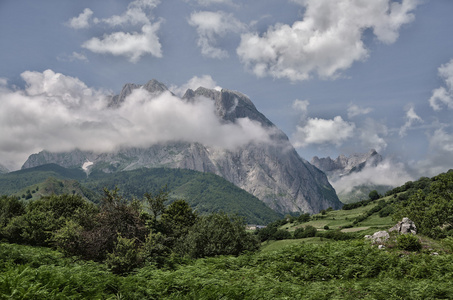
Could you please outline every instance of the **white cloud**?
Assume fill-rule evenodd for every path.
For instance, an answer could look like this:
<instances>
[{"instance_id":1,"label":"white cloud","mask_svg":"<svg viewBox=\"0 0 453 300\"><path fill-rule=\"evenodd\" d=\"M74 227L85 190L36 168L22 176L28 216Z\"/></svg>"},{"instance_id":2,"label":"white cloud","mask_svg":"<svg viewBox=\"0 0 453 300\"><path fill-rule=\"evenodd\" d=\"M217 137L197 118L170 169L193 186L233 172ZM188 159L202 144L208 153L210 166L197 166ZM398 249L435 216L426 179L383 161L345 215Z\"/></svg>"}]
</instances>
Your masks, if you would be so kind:
<instances>
[{"instance_id":1,"label":"white cloud","mask_svg":"<svg viewBox=\"0 0 453 300\"><path fill-rule=\"evenodd\" d=\"M76 17L70 19L66 24L68 26L75 29L80 29L87 28L91 25L90 24L89 22L93 14L92 10L88 8L85 8L83 12Z\"/></svg>"},{"instance_id":2,"label":"white cloud","mask_svg":"<svg viewBox=\"0 0 453 300\"><path fill-rule=\"evenodd\" d=\"M287 78L293 81L306 80L315 74L322 78L335 78L343 71L351 67L354 62L366 59L369 54L362 40L364 30L370 28L378 40L384 43L393 43L398 37L398 32L401 26L412 21L415 17L410 12L417 7L417 0L402 0L401 3L387 0L376 0L372 1L362 0L340 0L336 1L326 0L300 0L296 2L306 7L303 21L297 21L293 25L277 24L271 27L264 34L252 33L243 34L237 52L242 62L254 73L259 77L270 76L277 78Z\"/></svg>"},{"instance_id":3,"label":"white cloud","mask_svg":"<svg viewBox=\"0 0 453 300\"><path fill-rule=\"evenodd\" d=\"M303 126L297 126L296 131L292 137L293 143L296 148L303 147L313 144L332 144L338 146L353 136L355 129L355 124L343 120L339 115L330 120L315 118L309 118Z\"/></svg>"},{"instance_id":4,"label":"white cloud","mask_svg":"<svg viewBox=\"0 0 453 300\"><path fill-rule=\"evenodd\" d=\"M356 116L363 115L365 115L373 111L373 109L371 108L363 108L353 104L350 104L347 111L348 113L348 118L352 118Z\"/></svg>"},{"instance_id":5,"label":"white cloud","mask_svg":"<svg viewBox=\"0 0 453 300\"><path fill-rule=\"evenodd\" d=\"M423 121L416 113L413 105L411 105L407 108L406 115L406 121L404 125L400 128L399 134L401 137L405 136L408 129L412 127L414 123L423 123Z\"/></svg>"},{"instance_id":6,"label":"white cloud","mask_svg":"<svg viewBox=\"0 0 453 300\"><path fill-rule=\"evenodd\" d=\"M214 89L220 91L222 88L219 86L217 84L210 75L204 75L200 77L196 76L192 77L188 82L179 87L177 86L172 86L171 85L170 90L177 95L182 96L183 96L185 92L189 89L195 90L199 87L203 87L209 89Z\"/></svg>"},{"instance_id":7,"label":"white cloud","mask_svg":"<svg viewBox=\"0 0 453 300\"><path fill-rule=\"evenodd\" d=\"M126 56L131 62L136 63L144 54L150 54L156 57L162 57L161 45L157 33L161 23L156 23L151 25L144 25L140 32L127 33L123 32L116 32L106 35L101 39L95 37L83 43L81 46L95 53L108 54L116 56Z\"/></svg>"},{"instance_id":8,"label":"white cloud","mask_svg":"<svg viewBox=\"0 0 453 300\"><path fill-rule=\"evenodd\" d=\"M332 186L333 186L338 194L350 193L354 187L364 185L376 185L399 186L408 181L415 180L406 170L404 164L392 162L391 160L387 159L375 166L366 166L362 171L344 176L335 181L331 181Z\"/></svg>"},{"instance_id":9,"label":"white cloud","mask_svg":"<svg viewBox=\"0 0 453 300\"><path fill-rule=\"evenodd\" d=\"M199 142L209 146L231 149L252 142L268 142L268 132L258 123L246 118L239 119L234 123L221 122L215 114L214 101L202 98L189 103L167 92L156 97L151 95L144 89L135 89L119 108L108 108L108 93L87 87L80 79L47 70L41 73L28 71L21 74L27 85L24 90L13 90L0 86L0 99L2 99L2 108L0 112L0 127L2 131L0 138L0 156L3 162L15 162L7 165L13 169L19 168L29 155L45 149L56 152L76 149L107 152L116 150L121 147L148 147L153 144L174 141Z\"/></svg>"},{"instance_id":10,"label":"white cloud","mask_svg":"<svg viewBox=\"0 0 453 300\"><path fill-rule=\"evenodd\" d=\"M438 70L439 75L445 83L446 87L440 87L434 90L433 90L431 98L429 100L430 105L433 109L437 111L441 110L441 105L445 105L449 109L453 109L453 59L448 62L448 63L441 66Z\"/></svg>"},{"instance_id":11,"label":"white cloud","mask_svg":"<svg viewBox=\"0 0 453 300\"><path fill-rule=\"evenodd\" d=\"M243 31L245 29L245 25L239 21L232 15L221 11L216 12L204 11L191 13L188 24L196 28L198 35L197 45L201 48L202 55L213 58L219 58L219 59L228 57L228 52L225 50L217 47L218 39L225 37L229 33L235 33Z\"/></svg>"},{"instance_id":12,"label":"white cloud","mask_svg":"<svg viewBox=\"0 0 453 300\"><path fill-rule=\"evenodd\" d=\"M151 25L150 17L147 13L147 10L152 10L160 4L160 0L137 0L132 2L128 5L127 10L121 15L115 15L108 18L100 19L96 19L96 23L103 23L107 24L111 26L120 26L128 24L131 25Z\"/></svg>"}]
</instances>

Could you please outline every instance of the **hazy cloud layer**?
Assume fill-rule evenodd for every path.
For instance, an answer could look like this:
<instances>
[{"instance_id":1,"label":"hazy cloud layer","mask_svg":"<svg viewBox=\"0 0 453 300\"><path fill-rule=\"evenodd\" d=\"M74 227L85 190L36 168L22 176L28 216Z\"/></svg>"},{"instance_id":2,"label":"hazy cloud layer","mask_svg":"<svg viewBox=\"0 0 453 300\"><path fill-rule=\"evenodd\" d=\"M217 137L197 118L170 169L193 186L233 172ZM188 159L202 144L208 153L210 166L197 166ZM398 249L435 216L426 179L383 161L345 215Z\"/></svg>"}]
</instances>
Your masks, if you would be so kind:
<instances>
[{"instance_id":1,"label":"hazy cloud layer","mask_svg":"<svg viewBox=\"0 0 453 300\"><path fill-rule=\"evenodd\" d=\"M218 40L230 33L238 33L244 30L245 26L232 15L221 11L215 12L207 11L193 12L188 21L190 25L196 28L198 35L197 45L201 48L201 52L204 56L214 58L224 58L228 57L228 52L225 50L217 46Z\"/></svg>"},{"instance_id":2,"label":"hazy cloud layer","mask_svg":"<svg viewBox=\"0 0 453 300\"><path fill-rule=\"evenodd\" d=\"M441 66L438 70L439 75L445 83L445 87L443 86L433 90L431 98L429 100L431 107L436 111L440 111L444 105L449 109L453 109L453 59L448 62L448 63Z\"/></svg>"},{"instance_id":3,"label":"hazy cloud layer","mask_svg":"<svg viewBox=\"0 0 453 300\"><path fill-rule=\"evenodd\" d=\"M376 166L367 166L360 172L341 177L336 181L330 182L338 194L348 193L351 192L354 187L364 185L368 185L372 184L377 185L400 186L406 182L415 179L405 170L405 166L401 163L395 163L388 159L387 159Z\"/></svg>"},{"instance_id":4,"label":"hazy cloud layer","mask_svg":"<svg viewBox=\"0 0 453 300\"><path fill-rule=\"evenodd\" d=\"M340 0L336 1L326 0L299 0L294 2L301 4L306 8L303 19L292 24L275 24L262 34L252 32L243 34L237 52L242 62L255 74L260 77L267 76L278 78L287 78L293 81L306 80L315 74L321 78L335 78L343 71L351 67L354 62L366 59L369 54L367 49L362 40L366 29L371 29L378 41L389 44L395 42L398 37L400 27L412 21L414 16L411 12L417 7L417 0L402 0L401 3L387 0L377 0L373 1L361 0Z\"/></svg>"},{"instance_id":5,"label":"hazy cloud layer","mask_svg":"<svg viewBox=\"0 0 453 300\"><path fill-rule=\"evenodd\" d=\"M214 102L207 99L199 99L194 103L187 103L168 92L153 98L146 90L140 89L134 91L118 109L107 109L107 93L87 87L81 80L49 70L42 72L23 72L22 77L26 83L25 90L14 90L6 87L4 82L0 86L0 97L2 101L2 109L0 113L0 126L2 130L0 137L0 158L11 169L18 169L29 155L44 149L51 151L68 151L76 148L94 151L113 151L121 147L147 147L153 144L179 140L190 142L198 142L215 147L234 148L252 142L267 142L269 137L264 128L247 118L238 119L236 123L221 123L215 114Z\"/></svg>"},{"instance_id":6,"label":"hazy cloud layer","mask_svg":"<svg viewBox=\"0 0 453 300\"><path fill-rule=\"evenodd\" d=\"M360 115L364 115L368 114L374 110L371 108L363 108L353 104L350 104L347 111L348 113L348 118L352 118Z\"/></svg>"}]
</instances>

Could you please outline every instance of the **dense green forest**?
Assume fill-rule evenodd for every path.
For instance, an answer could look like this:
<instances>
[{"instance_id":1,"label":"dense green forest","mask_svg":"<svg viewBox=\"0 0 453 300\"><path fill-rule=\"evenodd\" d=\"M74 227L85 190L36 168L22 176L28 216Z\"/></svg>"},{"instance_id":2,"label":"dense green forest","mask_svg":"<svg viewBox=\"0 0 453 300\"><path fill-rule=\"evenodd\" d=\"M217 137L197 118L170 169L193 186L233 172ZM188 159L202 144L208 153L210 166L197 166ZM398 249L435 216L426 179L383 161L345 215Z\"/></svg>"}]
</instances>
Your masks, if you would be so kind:
<instances>
[{"instance_id":1,"label":"dense green forest","mask_svg":"<svg viewBox=\"0 0 453 300\"><path fill-rule=\"evenodd\" d=\"M75 169L67 169L54 164L49 164L41 166L0 175L0 195L14 195L26 200L33 199L38 199L43 196L70 194L77 194L95 203L99 203L103 196L103 189L107 188L112 190L117 186L121 195L129 199L142 199L146 192L157 192L162 186L167 186L170 192L167 204L177 199L184 199L200 214L206 214L216 212L224 212L230 214L236 214L245 218L246 222L252 224L265 224L283 217L265 205L262 201L219 176L212 174L183 169L157 168L150 169L144 168L131 171L112 173L95 172L89 176L81 170Z\"/></svg>"},{"instance_id":2,"label":"dense green forest","mask_svg":"<svg viewBox=\"0 0 453 300\"><path fill-rule=\"evenodd\" d=\"M430 178L422 178L382 195L370 193L370 200L345 205L341 211L325 210L316 215L287 216L251 233L246 231L244 222L240 218L220 213L198 215L184 199L167 203L170 192L164 189L144 194L144 202L123 196L118 190L105 190L99 204L94 204L78 195L55 195L28 201L10 196L0 197L0 239L0 298L28 298L51 299L59 298L124 299L426 299L453 299L453 229L453 171ZM409 217L415 222L419 233L402 235L392 231L389 239L378 247L363 236L390 227L403 217Z\"/></svg>"}]
</instances>

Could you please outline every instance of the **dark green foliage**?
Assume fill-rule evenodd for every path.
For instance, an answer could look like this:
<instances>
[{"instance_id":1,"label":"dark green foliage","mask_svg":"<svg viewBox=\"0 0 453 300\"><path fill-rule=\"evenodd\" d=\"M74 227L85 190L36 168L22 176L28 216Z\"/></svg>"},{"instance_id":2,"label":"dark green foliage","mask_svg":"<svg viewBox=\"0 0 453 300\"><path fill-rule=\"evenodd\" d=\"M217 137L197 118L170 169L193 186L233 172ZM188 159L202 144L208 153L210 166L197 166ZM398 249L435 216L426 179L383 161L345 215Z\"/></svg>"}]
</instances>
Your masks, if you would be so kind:
<instances>
[{"instance_id":1,"label":"dark green foliage","mask_svg":"<svg viewBox=\"0 0 453 300\"><path fill-rule=\"evenodd\" d=\"M309 222L310 220L310 214L308 213L303 213L305 214L301 214L297 219L298 222L302 223Z\"/></svg>"},{"instance_id":2,"label":"dark green foliage","mask_svg":"<svg viewBox=\"0 0 453 300\"><path fill-rule=\"evenodd\" d=\"M195 258L223 255L238 255L245 251L256 251L259 247L259 242L255 237L245 231L245 225L242 219L236 216L232 218L225 214L221 213L200 217L195 224L189 231L187 235L180 241L179 249L182 255L188 255Z\"/></svg>"},{"instance_id":3,"label":"dark green foliage","mask_svg":"<svg viewBox=\"0 0 453 300\"><path fill-rule=\"evenodd\" d=\"M357 208L362 206L366 206L372 202L372 200L368 199L370 200L365 200L353 203L348 204L344 204L342 208L344 210L349 210Z\"/></svg>"},{"instance_id":4,"label":"dark green foliage","mask_svg":"<svg viewBox=\"0 0 453 300\"><path fill-rule=\"evenodd\" d=\"M428 193L421 189L407 197L407 199L398 197L398 201L397 210L394 215L394 219L400 219L405 216L414 221L419 232L434 238L439 238L443 237L447 234L448 224L453 224L453 172L449 172L433 177Z\"/></svg>"},{"instance_id":5,"label":"dark green foliage","mask_svg":"<svg viewBox=\"0 0 453 300\"><path fill-rule=\"evenodd\" d=\"M223 211L229 214L237 214L244 217L249 224L266 224L283 217L265 205L262 201L219 176L212 174L183 169L156 168L150 169L145 168L129 171L107 174L98 171L91 173L89 177L81 170L64 168L54 164L49 164L37 167L0 175L0 192L10 195L16 193L24 198L36 199L41 195L62 194L66 193L71 194L75 193L95 203L99 203L103 196L103 187L113 190L117 186L125 198L132 199L141 199L145 193L158 194L162 186L166 186L172 191L168 196L168 202L178 199L185 199L199 214L206 214ZM37 184L43 185L34 195L30 190L38 190ZM25 192L28 187L30 193Z\"/></svg>"},{"instance_id":6,"label":"dark green foliage","mask_svg":"<svg viewBox=\"0 0 453 300\"><path fill-rule=\"evenodd\" d=\"M453 299L453 293L453 262L449 254L435 256L422 253L403 255L398 252L386 252L359 241L347 241L318 245L302 244L277 251L244 255L237 257L220 257L187 261L174 270L157 269L153 266L144 267L127 276L118 276L108 272L105 265L65 259L57 252L42 248L0 244L0 298L35 299L230 299L409 299Z\"/></svg>"},{"instance_id":7,"label":"dark green foliage","mask_svg":"<svg viewBox=\"0 0 453 300\"><path fill-rule=\"evenodd\" d=\"M116 243L113 252L107 254L106 263L114 274L124 274L129 273L142 264L143 260L140 250L136 247L136 243L135 238L127 239L129 238L124 238L118 233Z\"/></svg>"},{"instance_id":8,"label":"dark green foliage","mask_svg":"<svg viewBox=\"0 0 453 300\"><path fill-rule=\"evenodd\" d=\"M310 225L306 225L308 226L297 228L294 233L294 238L298 239L311 237L315 237L317 234L317 229L314 227Z\"/></svg>"},{"instance_id":9,"label":"dark green foliage","mask_svg":"<svg viewBox=\"0 0 453 300\"><path fill-rule=\"evenodd\" d=\"M378 199L382 197L376 190L372 190L369 194L369 199L373 201Z\"/></svg>"},{"instance_id":10,"label":"dark green foliage","mask_svg":"<svg viewBox=\"0 0 453 300\"><path fill-rule=\"evenodd\" d=\"M0 228L1 228L7 225L11 219L15 216L19 216L25 213L25 205L21 200L16 197L1 196L0 199ZM1 237L1 233L0 231L0 235Z\"/></svg>"},{"instance_id":11,"label":"dark green foliage","mask_svg":"<svg viewBox=\"0 0 453 300\"><path fill-rule=\"evenodd\" d=\"M397 236L397 247L400 249L408 251L420 251L422 247L421 243L417 237L411 234L404 234Z\"/></svg>"},{"instance_id":12,"label":"dark green foliage","mask_svg":"<svg viewBox=\"0 0 453 300\"><path fill-rule=\"evenodd\" d=\"M272 239L279 240L287 239L291 239L292 237L291 233L289 231L281 229L279 229L272 235Z\"/></svg>"}]
</instances>

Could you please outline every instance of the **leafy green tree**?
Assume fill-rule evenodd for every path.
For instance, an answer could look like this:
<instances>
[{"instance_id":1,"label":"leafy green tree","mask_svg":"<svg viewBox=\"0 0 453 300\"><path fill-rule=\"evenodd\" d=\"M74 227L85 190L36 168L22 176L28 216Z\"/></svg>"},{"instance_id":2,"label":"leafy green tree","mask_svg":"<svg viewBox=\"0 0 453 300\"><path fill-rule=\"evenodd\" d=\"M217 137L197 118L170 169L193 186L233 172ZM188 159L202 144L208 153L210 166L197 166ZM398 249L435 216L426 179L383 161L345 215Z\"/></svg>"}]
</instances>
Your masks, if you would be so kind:
<instances>
[{"instance_id":1,"label":"leafy green tree","mask_svg":"<svg viewBox=\"0 0 453 300\"><path fill-rule=\"evenodd\" d=\"M181 242L181 246L179 251L184 251L180 254L192 256L190 257L197 258L221 255L238 255L245 251L254 251L258 249L260 244L256 237L246 232L243 219L236 216L230 218L228 215L222 213L199 217L197 222L190 230L186 237Z\"/></svg>"},{"instance_id":2,"label":"leafy green tree","mask_svg":"<svg viewBox=\"0 0 453 300\"><path fill-rule=\"evenodd\" d=\"M127 239L129 238L124 238L118 233L117 239L114 250L110 253L107 254L106 262L109 267L113 273L118 274L124 274L129 273L142 264L143 260L140 250L136 248L136 243L135 238Z\"/></svg>"},{"instance_id":3,"label":"leafy green tree","mask_svg":"<svg viewBox=\"0 0 453 300\"><path fill-rule=\"evenodd\" d=\"M161 188L156 194L149 193L145 193L144 196L147 203L153 219L153 223L156 223L157 219L165 210L165 204L164 204L168 199L169 192L168 191L166 187L165 188Z\"/></svg>"},{"instance_id":4,"label":"leafy green tree","mask_svg":"<svg viewBox=\"0 0 453 300\"><path fill-rule=\"evenodd\" d=\"M373 200L373 201L378 199L382 197L381 196L377 191L378 190L372 190L369 194L369 199Z\"/></svg>"},{"instance_id":5,"label":"leafy green tree","mask_svg":"<svg viewBox=\"0 0 453 300\"><path fill-rule=\"evenodd\" d=\"M186 235L191 227L197 222L198 216L192 209L186 201L182 200L176 200L169 205L163 214L161 219L165 234L170 237L173 241L181 237Z\"/></svg>"}]
</instances>

